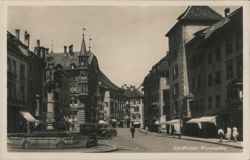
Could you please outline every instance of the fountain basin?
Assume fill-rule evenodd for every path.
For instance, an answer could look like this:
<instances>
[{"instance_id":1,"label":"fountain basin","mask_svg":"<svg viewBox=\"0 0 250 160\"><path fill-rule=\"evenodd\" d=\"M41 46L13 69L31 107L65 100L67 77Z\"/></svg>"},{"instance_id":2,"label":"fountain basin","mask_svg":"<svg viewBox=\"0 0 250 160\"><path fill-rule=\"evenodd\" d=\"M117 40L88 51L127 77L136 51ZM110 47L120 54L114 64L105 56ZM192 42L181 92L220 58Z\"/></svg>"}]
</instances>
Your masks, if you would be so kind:
<instances>
[{"instance_id":1,"label":"fountain basin","mask_svg":"<svg viewBox=\"0 0 250 160\"><path fill-rule=\"evenodd\" d=\"M95 133L89 134L84 134L77 132L72 132L52 131L42 131L38 132L35 132L30 134L22 133L18 133L8 134L8 138L7 141L8 147L16 148L31 149L61 149L65 148L84 147L89 147L98 145L98 139L96 134Z\"/></svg>"}]
</instances>

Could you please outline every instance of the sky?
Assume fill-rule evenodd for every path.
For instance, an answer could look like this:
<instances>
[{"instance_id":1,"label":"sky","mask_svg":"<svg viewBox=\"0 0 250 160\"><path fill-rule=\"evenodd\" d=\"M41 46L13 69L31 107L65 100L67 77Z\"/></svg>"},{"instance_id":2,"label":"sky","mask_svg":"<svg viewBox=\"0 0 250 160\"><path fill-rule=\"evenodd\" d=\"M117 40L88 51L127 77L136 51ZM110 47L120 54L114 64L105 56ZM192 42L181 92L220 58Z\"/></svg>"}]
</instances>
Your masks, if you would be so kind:
<instances>
[{"instance_id":1,"label":"sky","mask_svg":"<svg viewBox=\"0 0 250 160\"><path fill-rule=\"evenodd\" d=\"M8 9L8 31L14 34L16 28L21 30L21 40L24 40L24 31L27 30L30 34L31 51L39 38L42 46L52 49L52 41L54 52L63 52L63 46L73 44L74 46L74 51L79 51L81 47L83 27L86 28L85 33L85 37L86 45L89 46L89 36L93 39L91 43L92 52L97 56L100 69L107 75L112 82L119 86L125 84L138 86L141 84L153 65L166 55L168 48L168 40L165 35L177 21L177 17L186 10L187 6L10 6ZM212 6L214 10L223 15L223 10L228 6ZM230 6L231 11L239 7Z\"/></svg>"}]
</instances>

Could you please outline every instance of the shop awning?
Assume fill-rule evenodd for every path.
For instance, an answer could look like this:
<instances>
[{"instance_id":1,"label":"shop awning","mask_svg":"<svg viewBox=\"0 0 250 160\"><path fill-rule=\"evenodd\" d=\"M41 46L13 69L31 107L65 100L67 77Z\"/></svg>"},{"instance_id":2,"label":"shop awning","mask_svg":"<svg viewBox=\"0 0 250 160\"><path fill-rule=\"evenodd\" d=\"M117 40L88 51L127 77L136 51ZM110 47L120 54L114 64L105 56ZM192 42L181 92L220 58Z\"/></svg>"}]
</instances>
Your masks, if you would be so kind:
<instances>
[{"instance_id":1,"label":"shop awning","mask_svg":"<svg viewBox=\"0 0 250 160\"><path fill-rule=\"evenodd\" d=\"M199 125L197 126L201 129L202 128L200 120L202 118L195 118L191 119L185 123L195 123Z\"/></svg>"},{"instance_id":2,"label":"shop awning","mask_svg":"<svg viewBox=\"0 0 250 160\"><path fill-rule=\"evenodd\" d=\"M185 123L200 123L200 118L195 118L191 119Z\"/></svg>"},{"instance_id":3,"label":"shop awning","mask_svg":"<svg viewBox=\"0 0 250 160\"><path fill-rule=\"evenodd\" d=\"M139 125L141 123L138 121L133 122L134 125Z\"/></svg>"},{"instance_id":4,"label":"shop awning","mask_svg":"<svg viewBox=\"0 0 250 160\"><path fill-rule=\"evenodd\" d=\"M197 118L190 119L192 120L187 121L187 123L196 123L200 124L201 122L214 123L216 126L216 116L207 116L203 117Z\"/></svg>"},{"instance_id":5,"label":"shop awning","mask_svg":"<svg viewBox=\"0 0 250 160\"><path fill-rule=\"evenodd\" d=\"M105 124L107 123L103 120L99 120L99 124Z\"/></svg>"},{"instance_id":6,"label":"shop awning","mask_svg":"<svg viewBox=\"0 0 250 160\"><path fill-rule=\"evenodd\" d=\"M166 124L170 124L171 125L176 124L180 124L180 119L176 119L168 121L167 120Z\"/></svg>"},{"instance_id":7,"label":"shop awning","mask_svg":"<svg viewBox=\"0 0 250 160\"><path fill-rule=\"evenodd\" d=\"M40 121L36 119L28 112L20 111L21 115L29 122L38 122Z\"/></svg>"},{"instance_id":8,"label":"shop awning","mask_svg":"<svg viewBox=\"0 0 250 160\"><path fill-rule=\"evenodd\" d=\"M154 121L156 122L153 124L158 125L161 123L159 121Z\"/></svg>"},{"instance_id":9,"label":"shop awning","mask_svg":"<svg viewBox=\"0 0 250 160\"><path fill-rule=\"evenodd\" d=\"M202 117L200 118L200 122L214 123L216 126L216 116L208 116L206 117Z\"/></svg>"}]
</instances>

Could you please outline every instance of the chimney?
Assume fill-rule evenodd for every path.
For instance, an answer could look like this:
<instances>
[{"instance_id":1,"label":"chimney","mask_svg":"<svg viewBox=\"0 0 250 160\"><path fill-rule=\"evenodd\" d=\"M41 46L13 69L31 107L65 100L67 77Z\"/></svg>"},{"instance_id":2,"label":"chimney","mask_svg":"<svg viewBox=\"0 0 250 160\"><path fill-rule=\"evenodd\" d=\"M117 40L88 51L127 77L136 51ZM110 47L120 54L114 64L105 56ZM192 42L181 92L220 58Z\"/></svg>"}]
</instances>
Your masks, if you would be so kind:
<instances>
[{"instance_id":1,"label":"chimney","mask_svg":"<svg viewBox=\"0 0 250 160\"><path fill-rule=\"evenodd\" d=\"M24 36L25 37L24 40L25 44L28 48L29 50L30 40L30 35L26 30Z\"/></svg>"},{"instance_id":2,"label":"chimney","mask_svg":"<svg viewBox=\"0 0 250 160\"><path fill-rule=\"evenodd\" d=\"M67 46L64 46L64 52L66 56L67 50Z\"/></svg>"},{"instance_id":3,"label":"chimney","mask_svg":"<svg viewBox=\"0 0 250 160\"><path fill-rule=\"evenodd\" d=\"M73 44L72 44L70 45L69 46L69 53L73 53Z\"/></svg>"},{"instance_id":4,"label":"chimney","mask_svg":"<svg viewBox=\"0 0 250 160\"><path fill-rule=\"evenodd\" d=\"M46 55L49 54L49 48L46 48Z\"/></svg>"},{"instance_id":5,"label":"chimney","mask_svg":"<svg viewBox=\"0 0 250 160\"><path fill-rule=\"evenodd\" d=\"M38 56L39 55L40 57L40 51L41 53L40 46L40 40L37 40L36 52Z\"/></svg>"},{"instance_id":6,"label":"chimney","mask_svg":"<svg viewBox=\"0 0 250 160\"><path fill-rule=\"evenodd\" d=\"M40 48L40 40L37 40L37 48Z\"/></svg>"},{"instance_id":7,"label":"chimney","mask_svg":"<svg viewBox=\"0 0 250 160\"><path fill-rule=\"evenodd\" d=\"M15 31L16 37L19 41L20 38L20 29L16 29Z\"/></svg>"},{"instance_id":8,"label":"chimney","mask_svg":"<svg viewBox=\"0 0 250 160\"><path fill-rule=\"evenodd\" d=\"M228 17L228 16L230 12L230 8L225 8L224 12L225 16L225 18Z\"/></svg>"}]
</instances>

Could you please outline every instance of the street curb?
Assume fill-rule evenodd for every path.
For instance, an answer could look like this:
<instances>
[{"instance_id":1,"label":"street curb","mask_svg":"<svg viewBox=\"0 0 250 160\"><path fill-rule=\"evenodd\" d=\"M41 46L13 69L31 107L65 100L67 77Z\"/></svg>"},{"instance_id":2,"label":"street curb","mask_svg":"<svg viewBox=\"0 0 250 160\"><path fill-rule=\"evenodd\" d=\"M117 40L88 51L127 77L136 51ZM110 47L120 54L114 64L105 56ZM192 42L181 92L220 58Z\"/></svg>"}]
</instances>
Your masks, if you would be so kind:
<instances>
[{"instance_id":1,"label":"street curb","mask_svg":"<svg viewBox=\"0 0 250 160\"><path fill-rule=\"evenodd\" d=\"M243 147L241 146L236 146L224 143L219 143L208 141L201 140L197 139L185 138L181 138L181 139L193 141L205 142L206 143L216 144L224 146L230 146L231 147L243 149ZM172 138L179 139L174 137L169 136L165 135L167 136L162 136L161 134L157 133L148 132L147 134L155 135L161 137ZM146 134L146 131L142 129L139 129L139 131L145 134Z\"/></svg>"},{"instance_id":2,"label":"street curb","mask_svg":"<svg viewBox=\"0 0 250 160\"><path fill-rule=\"evenodd\" d=\"M99 145L113 147L111 149L101 150L91 151L86 153L103 153L112 152L118 150L118 149L115 145L101 144L97 144Z\"/></svg>"}]
</instances>

